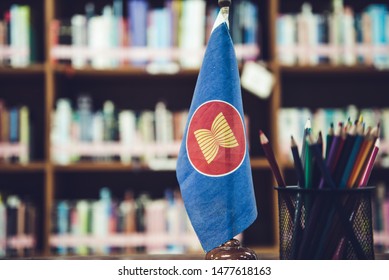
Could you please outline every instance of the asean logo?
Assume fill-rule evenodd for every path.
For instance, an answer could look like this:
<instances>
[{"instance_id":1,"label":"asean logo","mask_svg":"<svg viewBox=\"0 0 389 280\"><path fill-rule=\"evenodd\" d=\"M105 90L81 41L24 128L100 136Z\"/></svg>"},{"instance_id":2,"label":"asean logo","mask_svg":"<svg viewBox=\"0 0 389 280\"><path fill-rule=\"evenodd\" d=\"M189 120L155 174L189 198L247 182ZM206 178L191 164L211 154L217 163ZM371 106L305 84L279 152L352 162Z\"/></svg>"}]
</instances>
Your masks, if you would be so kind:
<instances>
[{"instance_id":1,"label":"asean logo","mask_svg":"<svg viewBox=\"0 0 389 280\"><path fill-rule=\"evenodd\" d=\"M233 172L240 167L245 157L246 151L246 144L244 127L242 119L236 108L230 104L226 102L218 100L213 100L204 103L195 111L190 121L187 133L186 147L189 160L193 167L199 172L205 175L214 177L227 175Z\"/></svg>"}]
</instances>

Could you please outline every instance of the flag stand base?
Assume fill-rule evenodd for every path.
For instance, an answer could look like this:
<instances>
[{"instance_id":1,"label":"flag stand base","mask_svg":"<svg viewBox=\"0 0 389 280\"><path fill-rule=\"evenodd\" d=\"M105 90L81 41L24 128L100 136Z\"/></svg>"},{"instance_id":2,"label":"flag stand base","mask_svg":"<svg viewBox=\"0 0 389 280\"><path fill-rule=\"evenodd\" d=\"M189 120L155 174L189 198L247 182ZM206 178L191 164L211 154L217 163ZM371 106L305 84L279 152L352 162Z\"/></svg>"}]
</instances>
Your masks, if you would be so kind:
<instances>
[{"instance_id":1,"label":"flag stand base","mask_svg":"<svg viewBox=\"0 0 389 280\"><path fill-rule=\"evenodd\" d=\"M231 239L225 243L213 249L206 254L205 259L206 260L256 260L257 256L254 251L248 248L244 247L242 247L239 241L235 239Z\"/></svg>"}]
</instances>

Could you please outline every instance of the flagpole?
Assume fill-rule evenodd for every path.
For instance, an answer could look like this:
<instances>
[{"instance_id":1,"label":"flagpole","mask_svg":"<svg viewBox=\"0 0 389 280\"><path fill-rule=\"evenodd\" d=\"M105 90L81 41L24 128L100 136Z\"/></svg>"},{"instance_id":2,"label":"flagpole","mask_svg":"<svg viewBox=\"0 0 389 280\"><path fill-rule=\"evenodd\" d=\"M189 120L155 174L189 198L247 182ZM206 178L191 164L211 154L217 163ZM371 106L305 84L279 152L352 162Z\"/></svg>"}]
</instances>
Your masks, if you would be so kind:
<instances>
[{"instance_id":1,"label":"flagpole","mask_svg":"<svg viewBox=\"0 0 389 280\"><path fill-rule=\"evenodd\" d=\"M228 16L229 8L231 6L231 2L233 1L229 0L218 0L218 4L220 8L222 13L224 14L226 12Z\"/></svg>"},{"instance_id":2,"label":"flagpole","mask_svg":"<svg viewBox=\"0 0 389 280\"><path fill-rule=\"evenodd\" d=\"M217 247L208 252L205 257L206 260L256 260L257 256L254 251L246 247L241 246L240 242L236 239L232 239ZM220 8L220 13L228 23L229 10L232 0L218 0L218 4Z\"/></svg>"}]
</instances>

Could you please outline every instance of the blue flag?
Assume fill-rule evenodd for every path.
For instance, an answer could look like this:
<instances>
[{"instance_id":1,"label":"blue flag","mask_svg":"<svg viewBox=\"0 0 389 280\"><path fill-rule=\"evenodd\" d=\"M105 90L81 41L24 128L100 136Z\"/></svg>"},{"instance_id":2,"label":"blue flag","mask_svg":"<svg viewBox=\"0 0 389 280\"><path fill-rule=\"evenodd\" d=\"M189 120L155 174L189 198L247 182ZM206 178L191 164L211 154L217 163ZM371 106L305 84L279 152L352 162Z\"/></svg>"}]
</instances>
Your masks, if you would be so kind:
<instances>
[{"instance_id":1,"label":"blue flag","mask_svg":"<svg viewBox=\"0 0 389 280\"><path fill-rule=\"evenodd\" d=\"M257 211L252 179L249 155L244 120L239 74L235 52L226 22L223 22L214 29L210 37L198 78L189 112L188 119L177 162L177 176L185 206L192 224L203 248L207 252L232 238L244 230L254 222L257 216Z\"/></svg>"}]
</instances>

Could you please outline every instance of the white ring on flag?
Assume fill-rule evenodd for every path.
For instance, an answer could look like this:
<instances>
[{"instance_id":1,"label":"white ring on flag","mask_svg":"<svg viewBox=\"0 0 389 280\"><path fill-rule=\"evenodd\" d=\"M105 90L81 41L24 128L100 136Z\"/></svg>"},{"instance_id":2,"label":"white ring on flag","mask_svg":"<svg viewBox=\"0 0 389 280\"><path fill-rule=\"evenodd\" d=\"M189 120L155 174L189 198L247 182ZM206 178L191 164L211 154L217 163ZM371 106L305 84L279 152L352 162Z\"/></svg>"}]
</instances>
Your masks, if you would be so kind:
<instances>
[{"instance_id":1,"label":"white ring on flag","mask_svg":"<svg viewBox=\"0 0 389 280\"><path fill-rule=\"evenodd\" d=\"M243 163L245 159L247 152L247 146L246 129L245 124L242 119L242 117L238 110L231 103L221 100L210 100L205 102L198 106L196 110L193 113L190 119L186 134L186 151L189 162L196 171L205 176L212 177L221 177L226 176L236 171ZM235 110L239 117L243 129L244 139L244 146L245 144L243 156L241 162L232 170L226 173L225 173L218 175L212 175L205 173L201 171L197 168L196 167L191 160L188 149L188 135L192 121L193 118L198 110L206 104L212 102L219 102L224 103L230 106Z\"/></svg>"}]
</instances>

